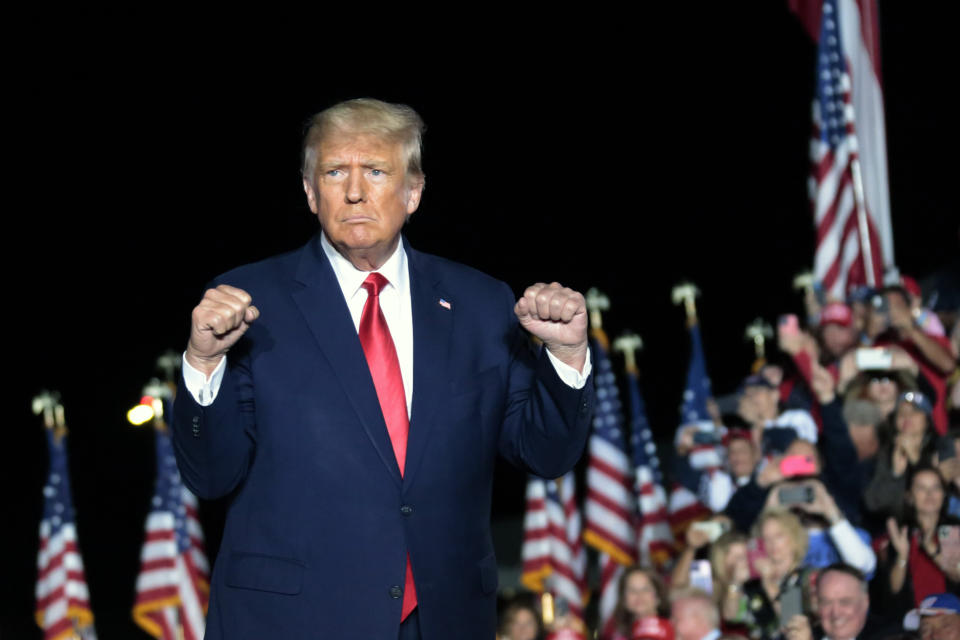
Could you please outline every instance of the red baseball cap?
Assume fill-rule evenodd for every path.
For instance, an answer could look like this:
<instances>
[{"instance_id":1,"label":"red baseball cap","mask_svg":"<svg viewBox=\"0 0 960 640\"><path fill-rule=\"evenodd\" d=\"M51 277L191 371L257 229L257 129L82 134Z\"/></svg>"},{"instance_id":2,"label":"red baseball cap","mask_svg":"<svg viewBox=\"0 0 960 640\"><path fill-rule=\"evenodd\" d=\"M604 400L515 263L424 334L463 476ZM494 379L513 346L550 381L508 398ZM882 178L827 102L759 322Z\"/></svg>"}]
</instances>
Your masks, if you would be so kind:
<instances>
[{"instance_id":1,"label":"red baseball cap","mask_svg":"<svg viewBox=\"0 0 960 640\"><path fill-rule=\"evenodd\" d=\"M821 312L819 325L822 327L828 324L836 324L845 327L851 326L852 322L852 312L849 306L843 303L837 302L831 302L824 306Z\"/></svg>"}]
</instances>

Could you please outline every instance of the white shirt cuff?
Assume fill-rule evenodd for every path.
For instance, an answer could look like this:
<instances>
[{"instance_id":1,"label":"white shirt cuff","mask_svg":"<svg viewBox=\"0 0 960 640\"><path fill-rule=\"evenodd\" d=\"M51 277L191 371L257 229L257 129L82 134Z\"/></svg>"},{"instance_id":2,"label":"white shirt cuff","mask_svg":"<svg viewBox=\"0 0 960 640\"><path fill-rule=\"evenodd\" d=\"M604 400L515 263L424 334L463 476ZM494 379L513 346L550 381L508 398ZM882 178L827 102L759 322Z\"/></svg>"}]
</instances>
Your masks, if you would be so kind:
<instances>
[{"instance_id":1,"label":"white shirt cuff","mask_svg":"<svg viewBox=\"0 0 960 640\"><path fill-rule=\"evenodd\" d=\"M868 575L872 574L876 567L876 556L871 547L863 541L849 521L844 518L829 527L829 533L843 561Z\"/></svg>"},{"instance_id":2,"label":"white shirt cuff","mask_svg":"<svg viewBox=\"0 0 960 640\"><path fill-rule=\"evenodd\" d=\"M220 388L226 365L226 356L222 358L216 369L208 377L188 363L184 353L182 359L182 373L185 386L196 402L202 406L208 406L213 403Z\"/></svg>"},{"instance_id":3,"label":"white shirt cuff","mask_svg":"<svg viewBox=\"0 0 960 640\"><path fill-rule=\"evenodd\" d=\"M549 359L558 375L565 384L575 389L580 389L584 387L589 376L592 370L592 366L589 347L588 348L585 362L582 373L574 368L558 359L547 348L546 352Z\"/></svg>"}]
</instances>

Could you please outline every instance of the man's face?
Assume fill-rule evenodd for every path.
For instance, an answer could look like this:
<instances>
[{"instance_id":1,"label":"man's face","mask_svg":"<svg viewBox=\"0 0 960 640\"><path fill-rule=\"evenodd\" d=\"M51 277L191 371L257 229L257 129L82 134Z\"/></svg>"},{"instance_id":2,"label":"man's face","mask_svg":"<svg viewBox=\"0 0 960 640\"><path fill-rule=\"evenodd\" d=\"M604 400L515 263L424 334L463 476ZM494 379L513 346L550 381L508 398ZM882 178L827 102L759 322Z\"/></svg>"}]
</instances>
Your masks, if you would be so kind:
<instances>
[{"instance_id":1,"label":"man's face","mask_svg":"<svg viewBox=\"0 0 960 640\"><path fill-rule=\"evenodd\" d=\"M407 217L418 208L423 182L411 183L407 178L405 161L401 145L366 134L354 135L343 133L326 138L319 146L317 168L311 179L304 178L304 186L311 211L316 214L327 237L336 249L357 267L366 270L377 268L391 255L399 242L400 232Z\"/></svg>"},{"instance_id":2,"label":"man's face","mask_svg":"<svg viewBox=\"0 0 960 640\"><path fill-rule=\"evenodd\" d=\"M699 640L711 630L706 624L698 609L698 605L693 599L683 598L673 602L671 613L671 624L674 628L676 640Z\"/></svg>"},{"instance_id":3,"label":"man's face","mask_svg":"<svg viewBox=\"0 0 960 640\"><path fill-rule=\"evenodd\" d=\"M918 438L922 437L927 425L926 414L910 402L902 401L897 408L895 418L896 429L900 433Z\"/></svg>"},{"instance_id":4,"label":"man's face","mask_svg":"<svg viewBox=\"0 0 960 640\"><path fill-rule=\"evenodd\" d=\"M741 438L735 438L730 440L728 448L728 457L730 469L733 476L738 478L750 475L755 467L757 460L753 443L749 440Z\"/></svg>"},{"instance_id":5,"label":"man's face","mask_svg":"<svg viewBox=\"0 0 960 640\"><path fill-rule=\"evenodd\" d=\"M960 614L944 614L935 616L923 616L920 621L920 633L922 640L960 640Z\"/></svg>"},{"instance_id":6,"label":"man's face","mask_svg":"<svg viewBox=\"0 0 960 640\"><path fill-rule=\"evenodd\" d=\"M822 576L818 591L819 614L824 632L833 640L848 640L856 637L864 627L870 600L855 577L834 571Z\"/></svg>"},{"instance_id":7,"label":"man's face","mask_svg":"<svg viewBox=\"0 0 960 640\"><path fill-rule=\"evenodd\" d=\"M854 346L856 339L856 334L853 327L845 327L835 323L830 323L823 327L821 334L822 341L824 348L833 358L838 359L850 349Z\"/></svg>"},{"instance_id":8,"label":"man's face","mask_svg":"<svg viewBox=\"0 0 960 640\"><path fill-rule=\"evenodd\" d=\"M779 396L778 390L769 388L764 386L747 386L744 391L741 401L741 412L746 414L745 419L753 422L772 419L777 416L777 412Z\"/></svg>"}]
</instances>

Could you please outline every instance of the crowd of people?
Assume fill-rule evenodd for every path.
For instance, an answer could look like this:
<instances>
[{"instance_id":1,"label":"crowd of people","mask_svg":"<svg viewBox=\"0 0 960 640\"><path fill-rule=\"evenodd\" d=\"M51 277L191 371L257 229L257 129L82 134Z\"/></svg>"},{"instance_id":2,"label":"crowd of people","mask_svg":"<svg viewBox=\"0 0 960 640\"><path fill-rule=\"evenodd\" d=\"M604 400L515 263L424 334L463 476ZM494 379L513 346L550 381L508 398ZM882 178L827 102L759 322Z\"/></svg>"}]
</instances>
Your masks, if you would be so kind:
<instances>
[{"instance_id":1,"label":"crowd of people","mask_svg":"<svg viewBox=\"0 0 960 640\"><path fill-rule=\"evenodd\" d=\"M705 505L703 518L678 533L677 552L670 567L633 566L622 572L614 640L646 638L693 640L729 638L801 640L916 637L925 640L960 640L960 329L956 309L933 311L923 306L920 288L908 277L881 289L858 288L844 301L820 301L811 290L806 299L806 320L784 315L776 328L778 349L745 378L734 399L712 403L712 420L680 425L673 444L681 472L674 475ZM544 636L535 606L516 603L502 615L501 639L530 640Z\"/></svg>"}]
</instances>

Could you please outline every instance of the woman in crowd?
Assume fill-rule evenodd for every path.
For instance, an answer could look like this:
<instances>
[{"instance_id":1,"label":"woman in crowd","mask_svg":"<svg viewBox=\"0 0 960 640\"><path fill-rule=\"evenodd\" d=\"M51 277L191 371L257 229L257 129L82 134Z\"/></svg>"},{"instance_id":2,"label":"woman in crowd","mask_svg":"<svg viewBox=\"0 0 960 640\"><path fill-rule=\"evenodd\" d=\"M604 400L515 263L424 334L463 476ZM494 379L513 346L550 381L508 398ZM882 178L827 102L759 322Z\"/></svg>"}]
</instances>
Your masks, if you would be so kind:
<instances>
[{"instance_id":1,"label":"woman in crowd","mask_svg":"<svg viewBox=\"0 0 960 640\"><path fill-rule=\"evenodd\" d=\"M881 608L896 617L917 606L930 594L947 592L960 593L960 521L946 514L946 485L936 468L922 465L913 470L905 503L906 520L898 524L892 517L887 522L890 541L882 574L878 576L875 586Z\"/></svg>"},{"instance_id":2,"label":"woman in crowd","mask_svg":"<svg viewBox=\"0 0 960 640\"><path fill-rule=\"evenodd\" d=\"M810 611L809 587L811 570L801 564L807 550L807 534L797 516L782 508L770 508L760 514L754 528L754 535L761 543L765 555L754 563L761 576L744 582L736 599L736 606L731 602L725 602L724 613L729 622L746 624L750 638L773 638L779 635L780 629L778 600L782 591L799 586L803 591L804 610Z\"/></svg>"},{"instance_id":3,"label":"woman in crowd","mask_svg":"<svg viewBox=\"0 0 960 640\"><path fill-rule=\"evenodd\" d=\"M634 565L624 571L619 582L618 599L613 615L617 630L612 640L629 640L632 636L632 629L635 622L640 619L654 617L662 618L662 624L669 624L669 603L664 583L656 572L652 569Z\"/></svg>"},{"instance_id":4,"label":"woman in crowd","mask_svg":"<svg viewBox=\"0 0 960 640\"><path fill-rule=\"evenodd\" d=\"M730 622L738 617L743 586L750 578L748 551L749 540L746 535L736 531L731 531L724 534L713 543L710 550L710 560L713 583L713 594L723 620L722 627L725 633L748 635L745 624Z\"/></svg>"},{"instance_id":5,"label":"woman in crowd","mask_svg":"<svg viewBox=\"0 0 960 640\"><path fill-rule=\"evenodd\" d=\"M864 498L867 509L874 514L902 519L907 484L906 479L908 472L920 466L930 465L936 448L936 434L932 419L933 403L927 395L918 391L908 391L900 394L892 419L883 429L882 436L884 441L878 454L874 476L867 488Z\"/></svg>"},{"instance_id":6,"label":"woman in crowd","mask_svg":"<svg viewBox=\"0 0 960 640\"><path fill-rule=\"evenodd\" d=\"M857 400L863 400L868 401L879 410L883 420L891 416L896 407L898 398L901 393L919 390L916 375L916 364L913 371L899 370L870 370L858 372L850 381L848 385L843 384L843 372L840 373L840 379L837 384L839 390L844 396L844 402L850 402ZM854 352L844 358L855 358Z\"/></svg>"},{"instance_id":7,"label":"woman in crowd","mask_svg":"<svg viewBox=\"0 0 960 640\"><path fill-rule=\"evenodd\" d=\"M502 640L539 640L542 636L542 626L541 619L532 602L525 599L516 599L507 606L502 613L498 637Z\"/></svg>"}]
</instances>

